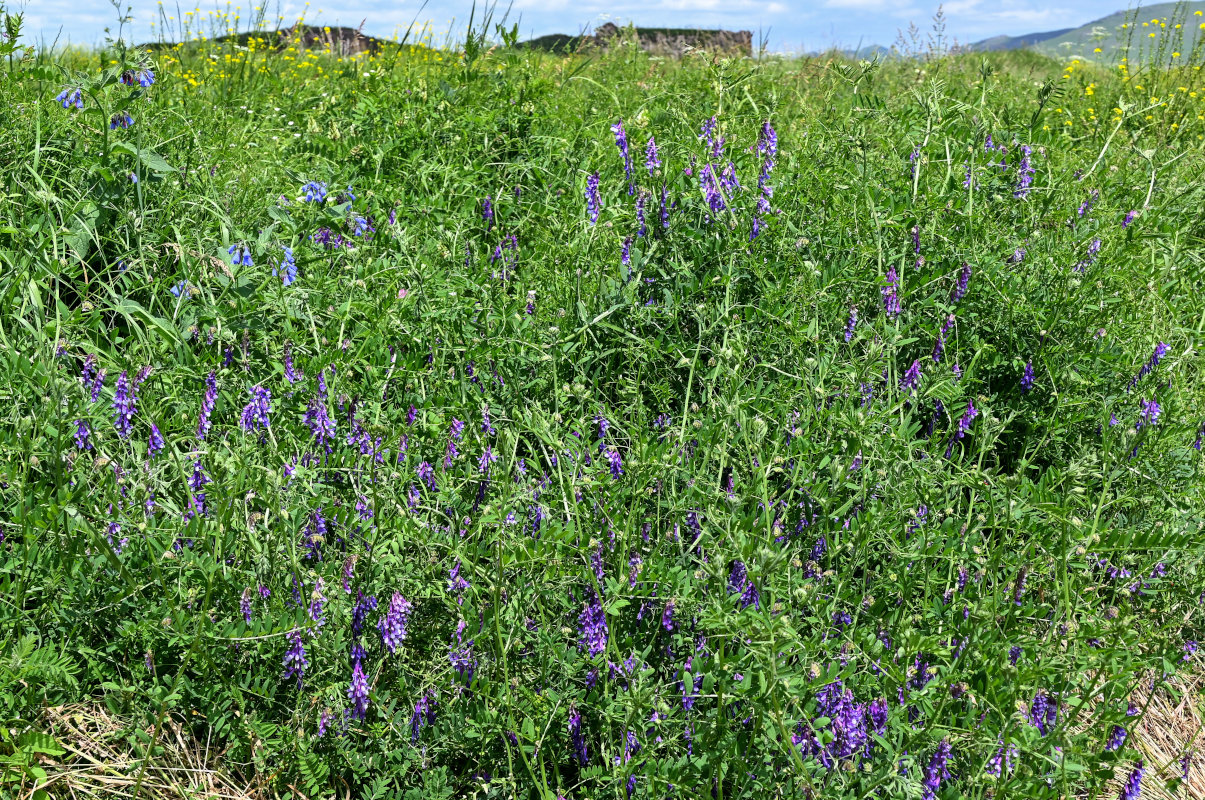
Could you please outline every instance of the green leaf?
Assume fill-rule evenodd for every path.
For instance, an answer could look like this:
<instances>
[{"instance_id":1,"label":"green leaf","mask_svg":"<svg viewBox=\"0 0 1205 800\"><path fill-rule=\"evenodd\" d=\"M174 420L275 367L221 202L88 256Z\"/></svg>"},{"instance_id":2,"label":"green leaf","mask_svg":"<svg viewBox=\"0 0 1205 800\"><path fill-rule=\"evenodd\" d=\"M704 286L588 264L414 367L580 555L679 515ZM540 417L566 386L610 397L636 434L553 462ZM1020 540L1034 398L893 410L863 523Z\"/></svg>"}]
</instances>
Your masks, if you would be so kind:
<instances>
[{"instance_id":1,"label":"green leaf","mask_svg":"<svg viewBox=\"0 0 1205 800\"><path fill-rule=\"evenodd\" d=\"M22 734L18 740L18 747L22 750L32 753L37 753L54 756L59 756L67 752L49 734L38 731L29 731Z\"/></svg>"},{"instance_id":2,"label":"green leaf","mask_svg":"<svg viewBox=\"0 0 1205 800\"><path fill-rule=\"evenodd\" d=\"M143 165L152 171L161 175L173 173L174 169L158 154L153 151L138 148L126 142L117 142L112 149L122 151L133 155L140 160Z\"/></svg>"}]
</instances>

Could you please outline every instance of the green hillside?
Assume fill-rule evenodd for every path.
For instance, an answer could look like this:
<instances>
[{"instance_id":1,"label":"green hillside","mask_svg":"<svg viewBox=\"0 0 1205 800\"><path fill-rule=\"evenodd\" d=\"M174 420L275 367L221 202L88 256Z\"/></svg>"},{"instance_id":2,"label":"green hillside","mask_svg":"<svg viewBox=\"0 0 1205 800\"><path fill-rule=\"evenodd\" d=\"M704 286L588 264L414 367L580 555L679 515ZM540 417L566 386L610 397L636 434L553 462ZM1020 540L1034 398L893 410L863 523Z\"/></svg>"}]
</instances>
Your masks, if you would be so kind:
<instances>
[{"instance_id":1,"label":"green hillside","mask_svg":"<svg viewBox=\"0 0 1205 800\"><path fill-rule=\"evenodd\" d=\"M1200 25L1205 22L1205 2L1177 3L1168 2L1118 12L1030 45L1036 51L1062 59L1078 57L1096 61L1113 60L1123 54L1128 45L1130 62L1157 60L1163 62L1170 60L1173 52L1180 52L1185 59L1203 33ZM1036 38L1042 34L1035 34L1030 37L1015 37L1019 40Z\"/></svg>"}]
</instances>

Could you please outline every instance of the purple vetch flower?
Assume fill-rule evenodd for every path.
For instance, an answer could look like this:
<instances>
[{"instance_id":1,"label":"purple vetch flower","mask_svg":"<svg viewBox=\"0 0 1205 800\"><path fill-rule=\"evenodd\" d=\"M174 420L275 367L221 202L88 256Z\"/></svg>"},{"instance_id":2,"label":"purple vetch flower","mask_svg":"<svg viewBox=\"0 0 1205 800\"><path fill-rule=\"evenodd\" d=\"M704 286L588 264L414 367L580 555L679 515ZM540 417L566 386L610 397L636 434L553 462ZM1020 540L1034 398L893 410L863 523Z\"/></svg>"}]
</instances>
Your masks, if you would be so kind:
<instances>
[{"instance_id":1,"label":"purple vetch flower","mask_svg":"<svg viewBox=\"0 0 1205 800\"><path fill-rule=\"evenodd\" d=\"M1013 253L1008 259L1010 263L1017 264L1022 263L1026 256L1027 252L1024 247L1018 246Z\"/></svg>"},{"instance_id":2,"label":"purple vetch flower","mask_svg":"<svg viewBox=\"0 0 1205 800\"><path fill-rule=\"evenodd\" d=\"M471 583L460 574L461 568L461 562L458 558L449 573L448 592L458 596L457 601L458 605L463 605L463 594L467 589L471 588Z\"/></svg>"},{"instance_id":3,"label":"purple vetch flower","mask_svg":"<svg viewBox=\"0 0 1205 800\"><path fill-rule=\"evenodd\" d=\"M1141 783L1144 772L1142 759L1138 759L1135 763L1134 767L1122 789L1119 800L1139 800L1141 793Z\"/></svg>"},{"instance_id":4,"label":"purple vetch flower","mask_svg":"<svg viewBox=\"0 0 1205 800\"><path fill-rule=\"evenodd\" d=\"M351 717L359 721L364 721L367 715L367 710L369 702L369 688L359 660L353 664L353 672L347 694L349 700L352 704Z\"/></svg>"},{"instance_id":5,"label":"purple vetch flower","mask_svg":"<svg viewBox=\"0 0 1205 800\"><path fill-rule=\"evenodd\" d=\"M357 590L357 598L352 610L352 617L351 632L354 639L353 661L362 659L364 653L363 648L358 639L362 632L368 613L378 608L378 601L374 595L365 596L362 591ZM349 558L349 563L353 563Z\"/></svg>"},{"instance_id":6,"label":"purple vetch flower","mask_svg":"<svg viewBox=\"0 0 1205 800\"><path fill-rule=\"evenodd\" d=\"M95 354L89 353L85 358L81 368L80 382L81 386L87 388L97 373L97 360Z\"/></svg>"},{"instance_id":7,"label":"purple vetch flower","mask_svg":"<svg viewBox=\"0 0 1205 800\"><path fill-rule=\"evenodd\" d=\"M646 212L646 207L649 196L647 190L642 189L637 197L635 210L638 227L637 233L637 237L643 237L647 235Z\"/></svg>"},{"instance_id":8,"label":"purple vetch flower","mask_svg":"<svg viewBox=\"0 0 1205 800\"><path fill-rule=\"evenodd\" d=\"M663 184L660 196L660 217L663 230L668 230L670 226L670 205L669 194L667 185Z\"/></svg>"},{"instance_id":9,"label":"purple vetch flower","mask_svg":"<svg viewBox=\"0 0 1205 800\"><path fill-rule=\"evenodd\" d=\"M323 593L323 581L320 576L316 581L310 597L310 603L308 609L309 618L316 624L310 631L316 636L318 629L325 625L325 618L324 611L326 599Z\"/></svg>"},{"instance_id":10,"label":"purple vetch flower","mask_svg":"<svg viewBox=\"0 0 1205 800\"><path fill-rule=\"evenodd\" d=\"M927 505L920 505L908 527L906 533L906 538L909 538L926 523L928 511ZM812 560L819 560L814 558Z\"/></svg>"},{"instance_id":11,"label":"purple vetch flower","mask_svg":"<svg viewBox=\"0 0 1205 800\"><path fill-rule=\"evenodd\" d=\"M487 474L490 466L498 460L498 456L492 451L491 447L487 444L484 451L478 461L479 472L483 474Z\"/></svg>"},{"instance_id":12,"label":"purple vetch flower","mask_svg":"<svg viewBox=\"0 0 1205 800\"><path fill-rule=\"evenodd\" d=\"M204 440L210 428L210 418L215 406L217 397L217 385L215 372L210 371L205 382L205 389L202 400L198 422L197 439Z\"/></svg>"},{"instance_id":13,"label":"purple vetch flower","mask_svg":"<svg viewBox=\"0 0 1205 800\"><path fill-rule=\"evenodd\" d=\"M1031 189L1033 177L1036 172L1031 163L1032 149L1029 145L1021 145L1022 156L1017 171L1017 181L1014 187L1013 197L1017 199L1026 199Z\"/></svg>"},{"instance_id":14,"label":"purple vetch flower","mask_svg":"<svg viewBox=\"0 0 1205 800\"><path fill-rule=\"evenodd\" d=\"M505 237L495 248L489 259L490 265L501 261L501 268L492 275L503 282L508 280L513 270L518 250L517 237L512 234Z\"/></svg>"},{"instance_id":15,"label":"purple vetch flower","mask_svg":"<svg viewBox=\"0 0 1205 800\"><path fill-rule=\"evenodd\" d=\"M494 212L491 195L488 195L482 200L481 207L482 220L486 223L487 231L492 230L494 223Z\"/></svg>"},{"instance_id":16,"label":"purple vetch flower","mask_svg":"<svg viewBox=\"0 0 1205 800\"><path fill-rule=\"evenodd\" d=\"M297 680L298 690L302 689L304 674L309 665L300 631L295 629L286 635L290 645L285 655L283 664L285 668L284 678L295 676Z\"/></svg>"},{"instance_id":17,"label":"purple vetch flower","mask_svg":"<svg viewBox=\"0 0 1205 800\"><path fill-rule=\"evenodd\" d=\"M962 184L963 188L974 189L974 181L971 163L968 161L965 166L964 180Z\"/></svg>"},{"instance_id":18,"label":"purple vetch flower","mask_svg":"<svg viewBox=\"0 0 1205 800\"><path fill-rule=\"evenodd\" d=\"M1032 390L1035 380L1035 375L1031 359L1026 363L1020 385L1021 389L1023 393L1027 393Z\"/></svg>"},{"instance_id":19,"label":"purple vetch flower","mask_svg":"<svg viewBox=\"0 0 1205 800\"><path fill-rule=\"evenodd\" d=\"M92 384L92 393L89 397L89 400L93 402L100 400L100 396L101 390L105 388L105 370L100 370L93 379Z\"/></svg>"},{"instance_id":20,"label":"purple vetch flower","mask_svg":"<svg viewBox=\"0 0 1205 800\"><path fill-rule=\"evenodd\" d=\"M741 610L748 608L751 604L760 611L760 594L755 584L748 575L746 566L741 560L733 561L728 583L728 590L730 594L740 594Z\"/></svg>"},{"instance_id":21,"label":"purple vetch flower","mask_svg":"<svg viewBox=\"0 0 1205 800\"><path fill-rule=\"evenodd\" d=\"M772 160L776 157L778 146L777 135L775 130L768 118L762 124L759 134L757 146L759 155Z\"/></svg>"},{"instance_id":22,"label":"purple vetch flower","mask_svg":"<svg viewBox=\"0 0 1205 800\"><path fill-rule=\"evenodd\" d=\"M468 685L472 682L478 662L472 651L474 640L470 640L462 646L449 648L449 660L453 671L458 677L461 683ZM465 623L461 619L457 633L458 642Z\"/></svg>"},{"instance_id":23,"label":"purple vetch flower","mask_svg":"<svg viewBox=\"0 0 1205 800\"><path fill-rule=\"evenodd\" d=\"M1095 202L1099 197L1099 192L1094 189L1089 194L1082 204L1078 208L1077 216L1081 218L1090 211Z\"/></svg>"},{"instance_id":24,"label":"purple vetch flower","mask_svg":"<svg viewBox=\"0 0 1205 800\"><path fill-rule=\"evenodd\" d=\"M304 416L304 422L311 431L317 445L321 446L325 445L329 451L330 443L335 439L336 425L327 412L326 404L321 397L315 397L310 400Z\"/></svg>"},{"instance_id":25,"label":"purple vetch flower","mask_svg":"<svg viewBox=\"0 0 1205 800\"><path fill-rule=\"evenodd\" d=\"M589 763L589 759L586 740L582 728L582 720L581 715L576 706L571 704L568 719L568 729L572 750L572 756L580 766L584 767Z\"/></svg>"},{"instance_id":26,"label":"purple vetch flower","mask_svg":"<svg viewBox=\"0 0 1205 800\"><path fill-rule=\"evenodd\" d=\"M621 247L621 265L629 267L628 273L630 279L631 273L630 267L631 263L631 253L632 237L628 236L623 241Z\"/></svg>"},{"instance_id":27,"label":"purple vetch flower","mask_svg":"<svg viewBox=\"0 0 1205 800\"><path fill-rule=\"evenodd\" d=\"M1082 273L1097 260L1097 257L1101 247L1101 239L1095 238L1089 243L1085 257L1075 264L1073 268L1075 272Z\"/></svg>"},{"instance_id":28,"label":"purple vetch flower","mask_svg":"<svg viewBox=\"0 0 1205 800\"><path fill-rule=\"evenodd\" d=\"M406 637L408 619L413 607L399 592L394 592L386 612L378 622L378 628L382 637L383 646L391 653L395 653Z\"/></svg>"},{"instance_id":29,"label":"purple vetch flower","mask_svg":"<svg viewBox=\"0 0 1205 800\"><path fill-rule=\"evenodd\" d=\"M738 191L744 188L740 183L736 174L735 166L732 162L728 162L721 172L719 180L722 188L730 197Z\"/></svg>"},{"instance_id":30,"label":"purple vetch flower","mask_svg":"<svg viewBox=\"0 0 1205 800\"><path fill-rule=\"evenodd\" d=\"M906 371L900 382L900 388L903 390L915 390L919 387L921 376L921 369L919 360L914 360L912 364Z\"/></svg>"},{"instance_id":31,"label":"purple vetch flower","mask_svg":"<svg viewBox=\"0 0 1205 800\"><path fill-rule=\"evenodd\" d=\"M973 401L969 401L965 412L959 420L955 433L952 437L946 452L946 457L949 458L952 453L955 442L965 437L974 419L978 416L979 412L973 405Z\"/></svg>"},{"instance_id":32,"label":"purple vetch flower","mask_svg":"<svg viewBox=\"0 0 1205 800\"><path fill-rule=\"evenodd\" d=\"M257 385L248 390L251 398L248 404L243 408L240 421L241 426L246 432L269 429L269 414L271 410L271 394L269 390L261 385Z\"/></svg>"},{"instance_id":33,"label":"purple vetch flower","mask_svg":"<svg viewBox=\"0 0 1205 800\"><path fill-rule=\"evenodd\" d=\"M627 764L636 753L640 751L641 746L634 731L629 730L626 735L624 741L624 751L622 755L622 763ZM621 756L617 755L615 759L616 766L621 763Z\"/></svg>"},{"instance_id":34,"label":"purple vetch flower","mask_svg":"<svg viewBox=\"0 0 1205 800\"><path fill-rule=\"evenodd\" d=\"M1127 392L1136 387L1139 381L1153 370L1160 362L1170 349L1168 344L1160 342L1156 346L1151 356L1127 386Z\"/></svg>"},{"instance_id":35,"label":"purple vetch flower","mask_svg":"<svg viewBox=\"0 0 1205 800\"><path fill-rule=\"evenodd\" d=\"M709 208L713 215L725 210L727 206L712 165L707 163L700 171L699 181Z\"/></svg>"},{"instance_id":36,"label":"purple vetch flower","mask_svg":"<svg viewBox=\"0 0 1205 800\"><path fill-rule=\"evenodd\" d=\"M1010 664L1015 666L1021 658L1023 652L1021 647L1013 645L1009 651L1009 658Z\"/></svg>"},{"instance_id":37,"label":"purple vetch flower","mask_svg":"<svg viewBox=\"0 0 1205 800\"><path fill-rule=\"evenodd\" d=\"M705 142L710 150L712 159L719 161L723 155L723 147L726 141L724 137L715 135L718 122L717 117L714 115L703 124L699 138Z\"/></svg>"},{"instance_id":38,"label":"purple vetch flower","mask_svg":"<svg viewBox=\"0 0 1205 800\"><path fill-rule=\"evenodd\" d=\"M435 491L436 487L435 482L434 471L431 464L426 461L422 461L416 468L416 472L418 479L426 485L430 491Z\"/></svg>"},{"instance_id":39,"label":"purple vetch flower","mask_svg":"<svg viewBox=\"0 0 1205 800\"><path fill-rule=\"evenodd\" d=\"M629 182L629 187L628 194L631 195L635 193L635 188L632 182L632 162L630 154L626 131L624 128L622 118L618 122L611 126L611 129L614 134L616 146L619 149L623 159L625 176Z\"/></svg>"},{"instance_id":40,"label":"purple vetch flower","mask_svg":"<svg viewBox=\"0 0 1205 800\"><path fill-rule=\"evenodd\" d=\"M634 588L636 584L639 575L643 568L643 559L636 550L632 550L629 557L629 584L630 588Z\"/></svg>"},{"instance_id":41,"label":"purple vetch flower","mask_svg":"<svg viewBox=\"0 0 1205 800\"><path fill-rule=\"evenodd\" d=\"M666 601L661 620L662 627L667 631L673 631L675 626L673 620L673 616L675 605L673 598Z\"/></svg>"},{"instance_id":42,"label":"purple vetch flower","mask_svg":"<svg viewBox=\"0 0 1205 800\"><path fill-rule=\"evenodd\" d=\"M240 610L246 624L250 624L252 620L252 588L246 587L241 595L240 604Z\"/></svg>"},{"instance_id":43,"label":"purple vetch flower","mask_svg":"<svg viewBox=\"0 0 1205 800\"><path fill-rule=\"evenodd\" d=\"M654 175L654 170L662 165L661 161L658 154L658 150L653 136L650 136L646 148L646 164L650 177Z\"/></svg>"},{"instance_id":44,"label":"purple vetch flower","mask_svg":"<svg viewBox=\"0 0 1205 800\"><path fill-rule=\"evenodd\" d=\"M585 193L588 214L591 224L597 223L601 207L601 202L599 194L599 176L597 170L587 177Z\"/></svg>"},{"instance_id":45,"label":"purple vetch flower","mask_svg":"<svg viewBox=\"0 0 1205 800\"><path fill-rule=\"evenodd\" d=\"M1039 732L1041 736L1046 736L1053 730L1057 723L1058 712L1059 708L1058 702L1044 691L1040 689L1035 695L1026 718Z\"/></svg>"},{"instance_id":46,"label":"purple vetch flower","mask_svg":"<svg viewBox=\"0 0 1205 800\"><path fill-rule=\"evenodd\" d=\"M972 275L972 269L969 263L964 262L950 300L954 303L961 301L965 296L968 290L969 285L969 281Z\"/></svg>"},{"instance_id":47,"label":"purple vetch flower","mask_svg":"<svg viewBox=\"0 0 1205 800\"><path fill-rule=\"evenodd\" d=\"M417 743L423 728L435 724L435 710L436 701L432 692L428 689L416 703L410 721L412 743Z\"/></svg>"},{"instance_id":48,"label":"purple vetch flower","mask_svg":"<svg viewBox=\"0 0 1205 800\"><path fill-rule=\"evenodd\" d=\"M851 306L848 320L844 335L844 339L847 343L852 340L858 320L857 310L856 306Z\"/></svg>"},{"instance_id":49,"label":"purple vetch flower","mask_svg":"<svg viewBox=\"0 0 1205 800\"><path fill-rule=\"evenodd\" d=\"M592 587L587 589L586 596L582 610L579 615L579 622L581 646L586 650L591 657L597 656L605 651L608 638L608 629L605 610L597 593Z\"/></svg>"},{"instance_id":50,"label":"purple vetch flower","mask_svg":"<svg viewBox=\"0 0 1205 800\"><path fill-rule=\"evenodd\" d=\"M137 385L132 385L129 379L127 371L123 371L119 377L116 387L112 407L114 411L114 425L120 438L127 438L132 431L132 419L137 410Z\"/></svg>"},{"instance_id":51,"label":"purple vetch flower","mask_svg":"<svg viewBox=\"0 0 1205 800\"><path fill-rule=\"evenodd\" d=\"M121 526L117 521L113 521L108 524L106 537L109 544L113 549L116 555L121 555L128 542L128 537L120 537Z\"/></svg>"},{"instance_id":52,"label":"purple vetch flower","mask_svg":"<svg viewBox=\"0 0 1205 800\"><path fill-rule=\"evenodd\" d=\"M951 775L947 768L947 764L951 754L951 747L947 739L942 739L925 770L923 782L922 796L923 800L936 800L936 793L940 787L943 780L949 779Z\"/></svg>"},{"instance_id":53,"label":"purple vetch flower","mask_svg":"<svg viewBox=\"0 0 1205 800\"><path fill-rule=\"evenodd\" d=\"M149 458L153 458L158 453L163 450L165 446L165 442L157 426L152 421L150 434L148 440L148 448L147 452Z\"/></svg>"},{"instance_id":54,"label":"purple vetch flower","mask_svg":"<svg viewBox=\"0 0 1205 800\"><path fill-rule=\"evenodd\" d=\"M290 384L294 384L304 376L296 372L294 363L292 341L286 341L283 350L283 356L284 374L286 379Z\"/></svg>"},{"instance_id":55,"label":"purple vetch flower","mask_svg":"<svg viewBox=\"0 0 1205 800\"><path fill-rule=\"evenodd\" d=\"M1123 220L1122 225L1123 229L1128 228L1132 223L1137 216L1138 212L1134 210L1130 210L1125 216Z\"/></svg>"},{"instance_id":56,"label":"purple vetch flower","mask_svg":"<svg viewBox=\"0 0 1205 800\"><path fill-rule=\"evenodd\" d=\"M1140 400L1140 411L1136 426L1136 430L1141 430L1144 424L1156 425L1163 409L1160 405L1153 397L1150 401Z\"/></svg>"},{"instance_id":57,"label":"purple vetch flower","mask_svg":"<svg viewBox=\"0 0 1205 800\"><path fill-rule=\"evenodd\" d=\"M1128 734L1127 729L1123 726L1115 724L1112 728L1108 739L1105 746L1106 752L1113 752L1120 749L1124 744Z\"/></svg>"},{"instance_id":58,"label":"purple vetch flower","mask_svg":"<svg viewBox=\"0 0 1205 800\"><path fill-rule=\"evenodd\" d=\"M606 453L606 457L609 463L610 472L613 479L618 480L624 474L622 466L622 460L619 451L614 447L608 447Z\"/></svg>"},{"instance_id":59,"label":"purple vetch flower","mask_svg":"<svg viewBox=\"0 0 1205 800\"><path fill-rule=\"evenodd\" d=\"M881 736L885 735L888 718L888 701L884 698L880 697L872 701L868 707L868 715L874 734Z\"/></svg>"},{"instance_id":60,"label":"purple vetch flower","mask_svg":"<svg viewBox=\"0 0 1205 800\"><path fill-rule=\"evenodd\" d=\"M88 425L86 421L82 419L76 419L76 432L74 436L74 440L76 445L79 450L92 450L93 446L90 439L91 433Z\"/></svg>"},{"instance_id":61,"label":"purple vetch flower","mask_svg":"<svg viewBox=\"0 0 1205 800\"><path fill-rule=\"evenodd\" d=\"M895 319L901 312L901 305L898 290L899 278L893 265L888 270L886 276L886 285L881 288L881 292L885 311L889 317Z\"/></svg>"},{"instance_id":62,"label":"purple vetch flower","mask_svg":"<svg viewBox=\"0 0 1205 800\"><path fill-rule=\"evenodd\" d=\"M1015 767L1015 761L1019 754L1019 747L1015 744L1005 745L1002 738L998 738L999 747L995 754L990 758L985 768L985 773L997 778L1004 774L1011 774Z\"/></svg>"}]
</instances>

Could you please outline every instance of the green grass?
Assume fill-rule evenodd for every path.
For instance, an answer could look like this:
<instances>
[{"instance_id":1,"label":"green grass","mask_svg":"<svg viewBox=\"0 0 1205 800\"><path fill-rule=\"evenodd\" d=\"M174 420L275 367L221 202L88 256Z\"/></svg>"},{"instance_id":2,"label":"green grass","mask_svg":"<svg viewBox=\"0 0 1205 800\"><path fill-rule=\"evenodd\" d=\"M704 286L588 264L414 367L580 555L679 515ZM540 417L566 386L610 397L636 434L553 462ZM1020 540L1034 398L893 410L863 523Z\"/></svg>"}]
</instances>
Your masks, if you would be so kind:
<instances>
[{"instance_id":1,"label":"green grass","mask_svg":"<svg viewBox=\"0 0 1205 800\"><path fill-rule=\"evenodd\" d=\"M856 65L839 59L655 59L629 47L573 59L494 46L477 30L460 51L405 44L360 61L200 41L157 52L152 87L122 85L137 52L13 54L0 109L0 360L0 598L0 704L5 791L26 793L73 761L45 732L42 707L87 699L125 721L137 752L156 758L155 721L179 715L197 739L222 744L230 769L285 796L603 798L633 797L920 797L942 772L934 753L953 748L936 797L1096 797L1143 758L1136 735L1107 750L1114 725L1132 726L1154 692L1172 691L1201 634L1202 424L1202 89L1198 69L1065 72L1031 52ZM713 156L699 129L712 115L741 186L710 211L699 178ZM404 641L390 653L377 627L395 591L411 604ZM115 387L149 366L126 437L115 427ZM765 121L778 132L770 212L757 210ZM597 597L607 628L593 655L578 626ZM369 694L362 721L349 694L356 643ZM1181 765L1146 762L1146 782L1177 789ZM610 127L622 118L632 148L632 192ZM255 388L272 393L266 430L245 411ZM284 675L290 641L304 643L304 681ZM1029 719L1036 696L1053 697L1058 715L1037 728ZM207 433L197 436L208 375L218 388ZM1021 147L1031 147L1032 187L1017 198ZM86 109L66 111L53 98L78 84ZM585 192L597 172L602 210L592 225ZM884 310L888 272L898 275L899 315ZM309 423L322 407L336 428L324 443ZM570 720L580 714L587 763L576 760ZM326 202L305 202L302 185L328 183ZM650 176L643 153L654 134L662 163ZM313 239L323 227L354 246L327 248ZM299 272L290 286L279 277L287 246ZM95 402L81 371L107 371ZM1138 426L1147 402L1160 404L1158 420ZM637 198L643 198L648 235L638 236ZM1161 342L1168 351L1131 385ZM661 189L673 207L662 228ZM153 423L165 447L150 453Z\"/></svg>"}]
</instances>

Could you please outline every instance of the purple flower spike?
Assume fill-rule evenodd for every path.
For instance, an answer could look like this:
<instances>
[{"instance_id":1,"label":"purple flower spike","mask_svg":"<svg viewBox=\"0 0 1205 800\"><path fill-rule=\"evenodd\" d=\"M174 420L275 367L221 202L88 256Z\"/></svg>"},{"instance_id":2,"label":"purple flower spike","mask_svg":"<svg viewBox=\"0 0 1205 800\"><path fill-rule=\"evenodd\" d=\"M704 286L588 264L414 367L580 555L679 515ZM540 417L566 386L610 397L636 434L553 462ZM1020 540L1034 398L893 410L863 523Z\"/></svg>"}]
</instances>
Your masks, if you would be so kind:
<instances>
[{"instance_id":1,"label":"purple flower spike","mask_svg":"<svg viewBox=\"0 0 1205 800\"><path fill-rule=\"evenodd\" d=\"M581 644L591 657L597 656L606 650L608 635L608 629L605 612L600 599L594 589L590 587L587 591L587 596L579 616L580 634Z\"/></svg>"},{"instance_id":2,"label":"purple flower spike","mask_svg":"<svg viewBox=\"0 0 1205 800\"><path fill-rule=\"evenodd\" d=\"M285 678L296 676L298 689L302 688L305 671L309 665L301 635L298 630L293 630L287 636L290 646L284 658Z\"/></svg>"},{"instance_id":3,"label":"purple flower spike","mask_svg":"<svg viewBox=\"0 0 1205 800\"><path fill-rule=\"evenodd\" d=\"M956 303L962 300L968 291L969 281L972 275L972 271L971 266L967 263L963 263L951 300Z\"/></svg>"},{"instance_id":4,"label":"purple flower spike","mask_svg":"<svg viewBox=\"0 0 1205 800\"><path fill-rule=\"evenodd\" d=\"M653 136L650 136L646 149L646 164L650 177L654 175L654 170L662 165L662 163L659 157L658 150Z\"/></svg>"},{"instance_id":5,"label":"purple flower spike","mask_svg":"<svg viewBox=\"0 0 1205 800\"><path fill-rule=\"evenodd\" d=\"M1144 773L1143 762L1140 758L1136 763L1125 784L1119 797L1119 800L1139 800L1141 793L1141 783Z\"/></svg>"},{"instance_id":6,"label":"purple flower spike","mask_svg":"<svg viewBox=\"0 0 1205 800\"><path fill-rule=\"evenodd\" d=\"M628 195L634 194L635 188L632 182L632 164L626 131L622 119L610 127L614 134L616 145L619 150L623 158L625 175L629 182L629 186Z\"/></svg>"},{"instance_id":7,"label":"purple flower spike","mask_svg":"<svg viewBox=\"0 0 1205 800\"><path fill-rule=\"evenodd\" d=\"M351 716L358 721L362 721L366 718L369 699L369 688L359 661L353 665L353 673L348 690L348 697L352 704Z\"/></svg>"},{"instance_id":8,"label":"purple flower spike","mask_svg":"<svg viewBox=\"0 0 1205 800\"><path fill-rule=\"evenodd\" d=\"M378 628L381 634L383 643L390 653L396 653L397 649L405 639L407 632L406 628L409 616L412 610L412 604L405 599L400 593L394 591L387 612L378 623Z\"/></svg>"},{"instance_id":9,"label":"purple flower spike","mask_svg":"<svg viewBox=\"0 0 1205 800\"><path fill-rule=\"evenodd\" d=\"M601 207L601 202L599 194L599 176L596 171L587 177L585 193L588 214L591 224L597 223Z\"/></svg>"},{"instance_id":10,"label":"purple flower spike","mask_svg":"<svg viewBox=\"0 0 1205 800\"><path fill-rule=\"evenodd\" d=\"M269 414L271 410L271 392L263 386L256 385L249 390L251 401L243 408L240 423L242 428L249 432L269 429Z\"/></svg>"},{"instance_id":11,"label":"purple flower spike","mask_svg":"<svg viewBox=\"0 0 1205 800\"><path fill-rule=\"evenodd\" d=\"M936 793L941 785L942 781L951 777L947 764L951 754L951 747L948 741L943 739L939 744L928 765L925 770L922 793L923 800L936 800Z\"/></svg>"},{"instance_id":12,"label":"purple flower spike","mask_svg":"<svg viewBox=\"0 0 1205 800\"><path fill-rule=\"evenodd\" d=\"M880 289L883 298L884 308L888 316L893 319L901 313L901 305L898 291L899 287L899 281L897 273L894 267L890 267L887 272L886 277L886 285Z\"/></svg>"}]
</instances>

